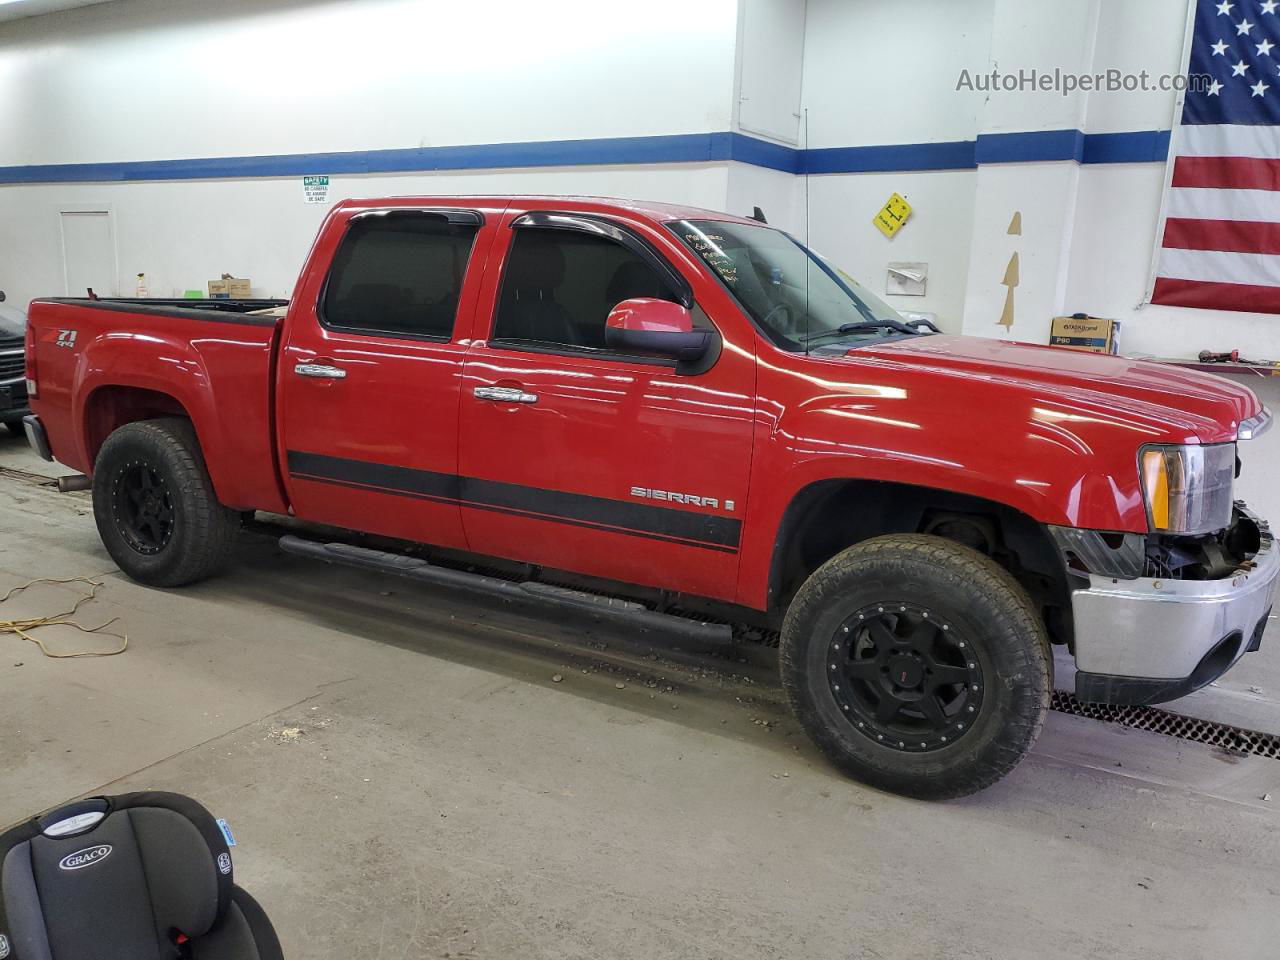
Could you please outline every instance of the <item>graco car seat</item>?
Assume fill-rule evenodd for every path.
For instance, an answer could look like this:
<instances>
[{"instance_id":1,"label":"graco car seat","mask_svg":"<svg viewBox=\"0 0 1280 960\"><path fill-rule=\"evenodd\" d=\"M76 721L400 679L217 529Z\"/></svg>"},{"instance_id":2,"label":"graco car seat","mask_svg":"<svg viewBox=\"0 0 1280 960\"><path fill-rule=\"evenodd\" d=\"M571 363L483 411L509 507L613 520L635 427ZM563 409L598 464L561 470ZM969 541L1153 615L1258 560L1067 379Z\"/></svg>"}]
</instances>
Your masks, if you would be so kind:
<instances>
[{"instance_id":1,"label":"graco car seat","mask_svg":"<svg viewBox=\"0 0 1280 960\"><path fill-rule=\"evenodd\" d=\"M206 809L192 799L173 793L146 792L74 802L0 835L0 960L283 960L278 939L263 909L234 883L227 834Z\"/></svg>"}]
</instances>

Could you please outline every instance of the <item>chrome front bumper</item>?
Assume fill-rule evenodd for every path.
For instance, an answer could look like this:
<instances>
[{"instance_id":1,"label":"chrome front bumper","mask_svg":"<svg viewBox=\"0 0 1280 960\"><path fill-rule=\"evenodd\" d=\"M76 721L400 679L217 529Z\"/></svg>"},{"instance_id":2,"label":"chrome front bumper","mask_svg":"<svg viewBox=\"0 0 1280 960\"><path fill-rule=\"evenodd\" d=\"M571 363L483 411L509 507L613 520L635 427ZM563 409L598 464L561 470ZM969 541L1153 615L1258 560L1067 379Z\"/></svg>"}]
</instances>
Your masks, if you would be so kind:
<instances>
[{"instance_id":1,"label":"chrome front bumper","mask_svg":"<svg viewBox=\"0 0 1280 960\"><path fill-rule=\"evenodd\" d=\"M1261 547L1252 559L1225 579L1206 581L1140 578L1126 580L1090 574L1088 587L1072 593L1077 674L1075 691L1080 699L1116 703L1157 703L1180 697L1217 679L1249 651L1257 649L1271 609L1275 583L1280 573L1280 553L1271 532L1261 523Z\"/></svg>"}]
</instances>

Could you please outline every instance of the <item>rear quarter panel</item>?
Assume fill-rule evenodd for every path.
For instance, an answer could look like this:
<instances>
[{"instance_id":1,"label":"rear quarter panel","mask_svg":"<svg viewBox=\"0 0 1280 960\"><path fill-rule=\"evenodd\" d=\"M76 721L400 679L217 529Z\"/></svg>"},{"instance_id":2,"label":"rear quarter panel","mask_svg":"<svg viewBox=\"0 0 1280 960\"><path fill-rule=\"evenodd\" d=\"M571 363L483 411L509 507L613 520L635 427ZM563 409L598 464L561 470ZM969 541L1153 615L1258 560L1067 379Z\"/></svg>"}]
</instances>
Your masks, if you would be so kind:
<instances>
[{"instance_id":1,"label":"rear quarter panel","mask_svg":"<svg viewBox=\"0 0 1280 960\"><path fill-rule=\"evenodd\" d=\"M273 360L278 321L180 308L168 310L107 302L74 301L33 301L29 315L30 335L34 340L39 392L31 406L45 424L56 459L91 476L102 431L94 429L95 414L106 391L121 387L152 391L170 398L192 419L218 500L233 508L284 511L271 428Z\"/></svg>"}]
</instances>

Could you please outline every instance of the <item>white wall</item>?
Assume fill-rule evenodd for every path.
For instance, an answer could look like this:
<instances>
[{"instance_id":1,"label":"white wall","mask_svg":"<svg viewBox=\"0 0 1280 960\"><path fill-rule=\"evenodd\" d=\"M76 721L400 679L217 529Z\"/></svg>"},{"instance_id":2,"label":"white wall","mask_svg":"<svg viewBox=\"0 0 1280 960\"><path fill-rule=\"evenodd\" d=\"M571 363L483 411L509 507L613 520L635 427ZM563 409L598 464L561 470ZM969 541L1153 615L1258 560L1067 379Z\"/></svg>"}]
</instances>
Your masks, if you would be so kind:
<instances>
[{"instance_id":1,"label":"white wall","mask_svg":"<svg viewBox=\"0 0 1280 960\"><path fill-rule=\"evenodd\" d=\"M0 25L0 165L175 159L685 133L730 129L737 20L736 0L646 0L643 9L591 0L557 0L555 15L526 0L473 0L463 3L410 0L220 0L119 0L113 3Z\"/></svg>"},{"instance_id":2,"label":"white wall","mask_svg":"<svg viewBox=\"0 0 1280 960\"><path fill-rule=\"evenodd\" d=\"M983 69L988 63L994 0L808 0L803 99L809 110L809 142L812 147L938 142L974 139L985 94L955 88L962 69Z\"/></svg>"},{"instance_id":3,"label":"white wall","mask_svg":"<svg viewBox=\"0 0 1280 960\"><path fill-rule=\"evenodd\" d=\"M735 0L649 0L642 15L620 5L561 0L555 17L523 0L478 0L465 4L408 0L226 0L215 5L191 0L120 0L103 6L0 25L0 165L142 161L709 132L731 128L738 10ZM252 278L256 296L287 296L326 206L304 204L299 178L0 186L0 284L17 303L35 296L64 294L58 208L99 205L112 211L119 266L118 287L100 294L133 295L135 273L146 272L151 296L176 296L226 272ZM613 166L333 177L330 197L440 193L592 193L724 207L727 179L724 163L667 166Z\"/></svg>"},{"instance_id":4,"label":"white wall","mask_svg":"<svg viewBox=\"0 0 1280 960\"><path fill-rule=\"evenodd\" d=\"M964 306L970 234L973 226L976 171L958 171L812 176L809 185L810 243L898 309L937 313L940 328L959 333ZM889 262L926 262L930 269L925 297L889 296L884 293ZM891 241L872 226L872 218L894 190L914 204L914 214Z\"/></svg>"},{"instance_id":5,"label":"white wall","mask_svg":"<svg viewBox=\"0 0 1280 960\"><path fill-rule=\"evenodd\" d=\"M969 141L976 137L986 95L956 88L962 70L978 71L988 67L994 0L919 0L908 5L888 0L808 0L802 106L808 109L809 145L815 148ZM884 294L888 262L928 262L930 275L925 297L884 297L899 309L935 312L944 331L959 332L963 314L973 220L976 171L951 171L814 175L809 182L810 243L878 293ZM888 240L872 226L872 218L895 190L915 207L911 218L894 239Z\"/></svg>"},{"instance_id":6,"label":"white wall","mask_svg":"<svg viewBox=\"0 0 1280 960\"><path fill-rule=\"evenodd\" d=\"M61 205L105 206L112 210L119 261L119 284L115 291L97 290L98 294L133 296L136 273L146 272L151 297L180 297L185 289L203 289L206 281L225 273L252 278L254 296L287 298L327 207L303 203L300 180L282 179L114 184L61 184L0 189L0 229L7 233L9 224L21 225L20 240L3 244L0 284L17 304L41 295L84 295L84 290L64 291L58 209ZM681 202L707 207L723 206L727 176L722 164L666 169L651 167L565 168L474 173L332 178L333 197L441 194L587 193Z\"/></svg>"},{"instance_id":7,"label":"white wall","mask_svg":"<svg viewBox=\"0 0 1280 960\"><path fill-rule=\"evenodd\" d=\"M735 110L737 128L750 134L793 146L801 144L800 107L806 27L806 0L739 0L738 68Z\"/></svg>"}]
</instances>

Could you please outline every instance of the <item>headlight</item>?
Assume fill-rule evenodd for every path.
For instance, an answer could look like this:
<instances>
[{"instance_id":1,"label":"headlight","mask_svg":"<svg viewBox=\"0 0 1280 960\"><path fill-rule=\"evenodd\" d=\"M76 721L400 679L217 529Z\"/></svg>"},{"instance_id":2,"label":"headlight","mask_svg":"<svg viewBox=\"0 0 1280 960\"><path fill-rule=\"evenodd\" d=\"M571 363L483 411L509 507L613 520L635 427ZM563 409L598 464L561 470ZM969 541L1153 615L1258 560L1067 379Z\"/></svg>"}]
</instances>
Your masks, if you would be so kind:
<instances>
[{"instance_id":1,"label":"headlight","mask_svg":"<svg viewBox=\"0 0 1280 960\"><path fill-rule=\"evenodd\" d=\"M1200 534L1220 530L1230 525L1233 503L1232 486L1235 470L1236 452L1234 443L1213 445L1163 446L1149 445L1141 448L1139 462L1149 525L1152 531L1182 534Z\"/></svg>"}]
</instances>

